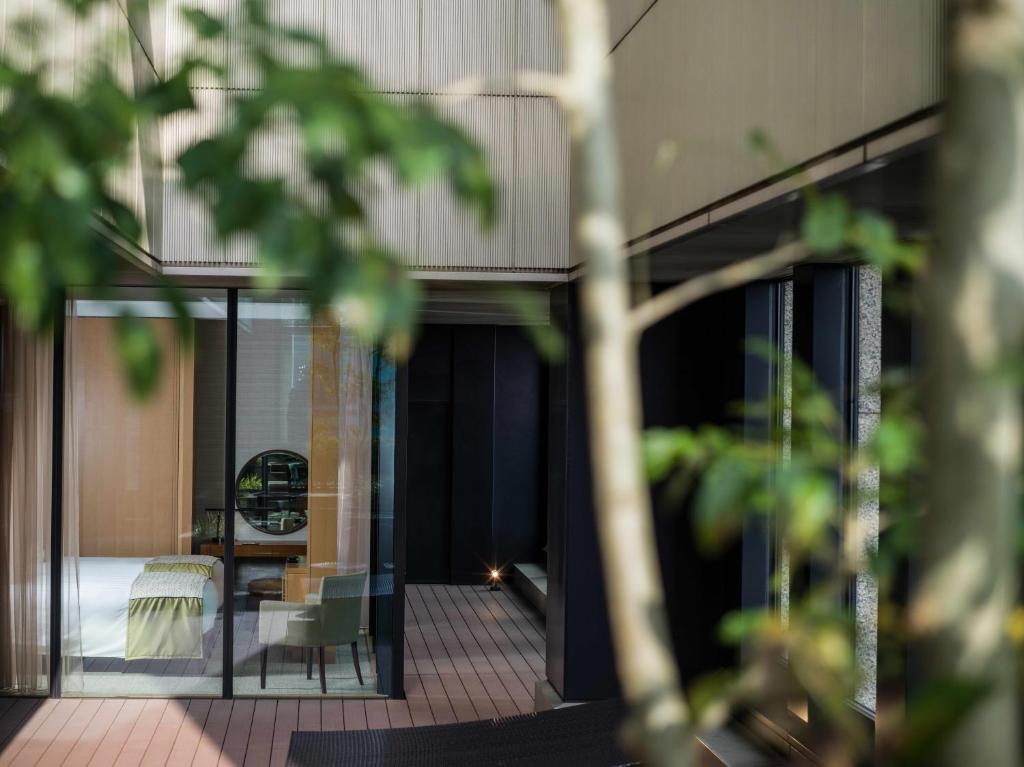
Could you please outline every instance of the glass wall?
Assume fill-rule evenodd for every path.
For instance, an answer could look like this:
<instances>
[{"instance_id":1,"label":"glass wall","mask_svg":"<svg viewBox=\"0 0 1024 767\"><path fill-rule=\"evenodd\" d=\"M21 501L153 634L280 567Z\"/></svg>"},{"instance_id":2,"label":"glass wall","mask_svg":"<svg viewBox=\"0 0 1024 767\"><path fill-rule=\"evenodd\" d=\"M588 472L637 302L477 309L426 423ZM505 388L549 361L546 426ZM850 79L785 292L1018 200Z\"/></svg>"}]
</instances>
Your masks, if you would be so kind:
<instances>
[{"instance_id":1,"label":"glass wall","mask_svg":"<svg viewBox=\"0 0 1024 767\"><path fill-rule=\"evenodd\" d=\"M380 396L381 385L394 380L393 370L334 317L310 318L302 294L244 292L239 296L237 364L234 539L235 553L234 603L235 607L234 686L235 695L303 696L376 694L379 690L375 647L385 628L390 647L390 629L375 618L381 604L391 594L393 579L381 579L381 556L387 558L390 548L379 544L392 536L390 504L392 478L380 479L391 464L375 456L375 445L388 444L393 457L394 441L380 438L381 411L394 408L394 399Z\"/></svg>"},{"instance_id":2,"label":"glass wall","mask_svg":"<svg viewBox=\"0 0 1024 767\"><path fill-rule=\"evenodd\" d=\"M10 309L0 301L0 691L4 694L45 694L49 686L50 542L52 441L52 340L47 337L36 338L17 329Z\"/></svg>"},{"instance_id":3,"label":"glass wall","mask_svg":"<svg viewBox=\"0 0 1024 767\"><path fill-rule=\"evenodd\" d=\"M70 300L66 336L65 472L64 483L65 584L63 693L93 696L217 696L221 695L223 604L227 596L222 557L223 495L226 293L222 291L187 291L193 340L181 340L172 308L152 289L122 288L98 301L83 293ZM143 319L156 334L162 354L155 390L142 400L129 390L117 354L119 316L127 313Z\"/></svg>"}]
</instances>

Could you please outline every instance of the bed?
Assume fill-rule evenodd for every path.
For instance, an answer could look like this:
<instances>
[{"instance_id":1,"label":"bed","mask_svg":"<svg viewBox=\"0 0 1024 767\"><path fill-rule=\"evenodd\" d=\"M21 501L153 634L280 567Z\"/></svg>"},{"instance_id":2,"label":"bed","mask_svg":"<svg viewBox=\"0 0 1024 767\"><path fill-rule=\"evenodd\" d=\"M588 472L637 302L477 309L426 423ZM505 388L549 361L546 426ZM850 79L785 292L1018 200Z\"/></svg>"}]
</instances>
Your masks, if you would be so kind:
<instances>
[{"instance_id":1,"label":"bed","mask_svg":"<svg viewBox=\"0 0 1024 767\"><path fill-rule=\"evenodd\" d=\"M170 638L169 643L157 648L164 655L138 655L152 649L135 646L132 654L128 654L129 614L133 583L146 572L146 565L152 561L152 557L84 557L80 559L79 586L80 619L83 656L88 658L179 657L196 657L192 639L197 630L200 636L211 630L223 599L223 565L217 561L210 578L195 574L192 583L183 587L195 594L197 585L202 600L195 611L198 625L184 635ZM161 581L182 583L181 572L162 572L158 570L147 574L150 587L145 591L146 595L158 594L160 589L153 590L152 583ZM151 621L146 633L159 629L160 619L142 614L147 611L136 604L133 621ZM150 602L153 614L159 610L158 603Z\"/></svg>"}]
</instances>

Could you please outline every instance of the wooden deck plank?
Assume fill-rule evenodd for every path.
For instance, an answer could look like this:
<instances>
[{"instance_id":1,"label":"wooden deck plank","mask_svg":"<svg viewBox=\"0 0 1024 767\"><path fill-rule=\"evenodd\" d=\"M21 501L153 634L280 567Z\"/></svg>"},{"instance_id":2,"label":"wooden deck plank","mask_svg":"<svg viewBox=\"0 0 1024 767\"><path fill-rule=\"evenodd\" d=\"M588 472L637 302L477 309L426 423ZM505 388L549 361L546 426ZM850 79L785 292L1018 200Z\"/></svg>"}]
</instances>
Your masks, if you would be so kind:
<instances>
[{"instance_id":1,"label":"wooden deck plank","mask_svg":"<svg viewBox=\"0 0 1024 767\"><path fill-rule=\"evenodd\" d=\"M363 730L367 729L366 711L364 701L360 700L343 700L345 730Z\"/></svg>"},{"instance_id":2,"label":"wooden deck plank","mask_svg":"<svg viewBox=\"0 0 1024 767\"><path fill-rule=\"evenodd\" d=\"M33 715L30 721L38 719L38 725L32 728L26 727L13 739L0 758L0 764L9 765L34 765L46 750L48 746L60 733L78 706L79 701L72 699L56 700L53 705L42 707Z\"/></svg>"},{"instance_id":3,"label":"wooden deck plank","mask_svg":"<svg viewBox=\"0 0 1024 767\"><path fill-rule=\"evenodd\" d=\"M404 728L413 726L408 700L389 699L385 701L389 720L389 724L391 728Z\"/></svg>"},{"instance_id":4,"label":"wooden deck plank","mask_svg":"<svg viewBox=\"0 0 1024 767\"><path fill-rule=\"evenodd\" d=\"M366 720L368 729L387 729L391 726L389 721L387 705L385 699L367 699L365 703Z\"/></svg>"},{"instance_id":5,"label":"wooden deck plank","mask_svg":"<svg viewBox=\"0 0 1024 767\"><path fill-rule=\"evenodd\" d=\"M222 767L240 767L244 762L254 715L256 701L252 699L235 700L232 710L218 764Z\"/></svg>"},{"instance_id":6,"label":"wooden deck plank","mask_svg":"<svg viewBox=\"0 0 1024 767\"><path fill-rule=\"evenodd\" d=\"M435 675L422 675L420 679L436 724L446 724L458 722L457 717L439 676Z\"/></svg>"},{"instance_id":7,"label":"wooden deck plank","mask_svg":"<svg viewBox=\"0 0 1024 767\"><path fill-rule=\"evenodd\" d=\"M202 734L192 764L196 767L215 767L219 761L232 711L234 700L214 700L203 728Z\"/></svg>"},{"instance_id":8,"label":"wooden deck plank","mask_svg":"<svg viewBox=\"0 0 1024 767\"><path fill-rule=\"evenodd\" d=\"M128 737L125 742L117 759L114 763L115 767L138 767L141 763L144 755L168 705L168 700L147 700Z\"/></svg>"},{"instance_id":9,"label":"wooden deck plank","mask_svg":"<svg viewBox=\"0 0 1024 767\"><path fill-rule=\"evenodd\" d=\"M304 699L299 702L298 724L297 729L301 731L321 731L320 700Z\"/></svg>"},{"instance_id":10,"label":"wooden deck plank","mask_svg":"<svg viewBox=\"0 0 1024 767\"><path fill-rule=\"evenodd\" d=\"M298 723L298 700L282 700L278 702L271 758L271 767L281 767L285 766L291 732L297 729Z\"/></svg>"},{"instance_id":11,"label":"wooden deck plank","mask_svg":"<svg viewBox=\"0 0 1024 767\"><path fill-rule=\"evenodd\" d=\"M167 765L190 765L193 760L198 749L206 722L211 710L213 701L206 699L196 699L188 702L184 718L172 746L171 753L167 761Z\"/></svg>"},{"instance_id":12,"label":"wooden deck plank","mask_svg":"<svg viewBox=\"0 0 1024 767\"><path fill-rule=\"evenodd\" d=\"M110 767L116 760L122 748L144 708L146 701L138 699L126 700L100 743L88 764L98 767Z\"/></svg>"},{"instance_id":13,"label":"wooden deck plank","mask_svg":"<svg viewBox=\"0 0 1024 767\"><path fill-rule=\"evenodd\" d=\"M102 702L96 714L74 744L70 752L65 755L62 765L69 767L82 767L89 763L123 708L125 701L120 699L107 699Z\"/></svg>"},{"instance_id":14,"label":"wooden deck plank","mask_svg":"<svg viewBox=\"0 0 1024 767\"><path fill-rule=\"evenodd\" d=\"M337 731L344 730L344 712L343 701L335 699L333 700L323 700L321 703L321 728L325 731Z\"/></svg>"},{"instance_id":15,"label":"wooden deck plank","mask_svg":"<svg viewBox=\"0 0 1024 767\"><path fill-rule=\"evenodd\" d=\"M189 704L188 700L173 700L168 702L160 721L155 730L148 746L143 756L141 764L146 765L162 765L166 763L170 756L178 734L186 717Z\"/></svg>"},{"instance_id":16,"label":"wooden deck plank","mask_svg":"<svg viewBox=\"0 0 1024 767\"><path fill-rule=\"evenodd\" d=\"M405 677L405 690L411 719L414 726L424 726L436 724L433 715L420 675Z\"/></svg>"},{"instance_id":17,"label":"wooden deck plank","mask_svg":"<svg viewBox=\"0 0 1024 767\"><path fill-rule=\"evenodd\" d=\"M36 763L40 767L57 767L61 765L74 748L85 731L91 726L103 703L100 699L87 699L81 701L59 734L47 744L44 752Z\"/></svg>"},{"instance_id":18,"label":"wooden deck plank","mask_svg":"<svg viewBox=\"0 0 1024 767\"><path fill-rule=\"evenodd\" d=\"M249 739L245 755L244 767L269 767L272 753L276 717L277 713L277 700L258 700L255 704Z\"/></svg>"},{"instance_id":19,"label":"wooden deck plank","mask_svg":"<svg viewBox=\"0 0 1024 767\"><path fill-rule=\"evenodd\" d=\"M36 698L19 698L9 710L4 721L4 729L0 740L4 745L0 753L0 763L9 763L15 753L20 750L49 714L57 702Z\"/></svg>"}]
</instances>

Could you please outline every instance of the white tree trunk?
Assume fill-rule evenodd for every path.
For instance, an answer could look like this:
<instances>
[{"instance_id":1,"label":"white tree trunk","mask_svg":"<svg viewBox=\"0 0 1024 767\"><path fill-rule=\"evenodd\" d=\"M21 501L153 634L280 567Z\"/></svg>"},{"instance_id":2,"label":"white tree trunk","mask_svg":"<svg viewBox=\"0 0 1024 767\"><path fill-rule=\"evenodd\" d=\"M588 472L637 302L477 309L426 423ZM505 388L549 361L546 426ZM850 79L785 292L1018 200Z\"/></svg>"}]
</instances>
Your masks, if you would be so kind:
<instances>
[{"instance_id":1,"label":"white tree trunk","mask_svg":"<svg viewBox=\"0 0 1024 767\"><path fill-rule=\"evenodd\" d=\"M603 0L557 0L568 62L563 97L568 113L574 149L575 180L578 185L576 239L585 263L581 294L589 418L597 522L619 678L631 711L630 744L652 765L691 765L694 745L671 647L656 549L649 492L642 466L638 344L630 319L630 297L619 202L619 180L612 105L608 34Z\"/></svg>"},{"instance_id":2,"label":"white tree trunk","mask_svg":"<svg viewBox=\"0 0 1024 767\"><path fill-rule=\"evenodd\" d=\"M963 3L973 9L959 20L954 44L951 88L939 168L938 246L925 284L927 349L926 414L929 431L926 516L922 521L921 579L911 606L912 624L926 635L922 672L931 679L949 677L992 684L994 690L946 740L933 764L951 767L972 764L1013 767L1021 763L1015 667L1006 624L1017 592L1016 521L1021 463L1021 397L1018 384L996 368L1021 350L1024 309L1024 4L1021 0Z\"/></svg>"}]
</instances>

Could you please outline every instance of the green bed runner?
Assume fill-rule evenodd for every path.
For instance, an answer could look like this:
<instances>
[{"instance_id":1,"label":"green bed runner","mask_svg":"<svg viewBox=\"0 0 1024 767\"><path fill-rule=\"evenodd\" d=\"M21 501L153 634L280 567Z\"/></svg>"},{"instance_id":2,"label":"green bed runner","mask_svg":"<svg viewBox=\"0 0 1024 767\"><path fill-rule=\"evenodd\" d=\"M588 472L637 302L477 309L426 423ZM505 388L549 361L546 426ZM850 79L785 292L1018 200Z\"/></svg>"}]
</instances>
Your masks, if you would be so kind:
<instances>
[{"instance_id":1,"label":"green bed runner","mask_svg":"<svg viewBox=\"0 0 1024 767\"><path fill-rule=\"evenodd\" d=\"M133 583L129 603L125 660L150 659L201 659L203 655L202 637L203 609L203 589L208 577L197 573L176 571L168 572L142 572Z\"/></svg>"}]
</instances>

